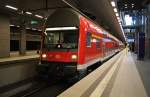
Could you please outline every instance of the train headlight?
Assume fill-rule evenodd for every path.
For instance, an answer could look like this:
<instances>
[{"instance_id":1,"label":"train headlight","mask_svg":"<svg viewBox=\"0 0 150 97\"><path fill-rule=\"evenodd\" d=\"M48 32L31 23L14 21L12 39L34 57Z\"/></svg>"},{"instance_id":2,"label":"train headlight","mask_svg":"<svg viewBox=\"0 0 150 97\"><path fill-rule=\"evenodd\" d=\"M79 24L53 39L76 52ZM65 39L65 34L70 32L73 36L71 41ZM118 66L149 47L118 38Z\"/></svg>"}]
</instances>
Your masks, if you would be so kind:
<instances>
[{"instance_id":1,"label":"train headlight","mask_svg":"<svg viewBox=\"0 0 150 97\"><path fill-rule=\"evenodd\" d=\"M48 56L46 54L42 54L42 58L46 58Z\"/></svg>"},{"instance_id":2,"label":"train headlight","mask_svg":"<svg viewBox=\"0 0 150 97\"><path fill-rule=\"evenodd\" d=\"M72 55L71 58L72 60L76 60L77 59L77 55Z\"/></svg>"}]
</instances>

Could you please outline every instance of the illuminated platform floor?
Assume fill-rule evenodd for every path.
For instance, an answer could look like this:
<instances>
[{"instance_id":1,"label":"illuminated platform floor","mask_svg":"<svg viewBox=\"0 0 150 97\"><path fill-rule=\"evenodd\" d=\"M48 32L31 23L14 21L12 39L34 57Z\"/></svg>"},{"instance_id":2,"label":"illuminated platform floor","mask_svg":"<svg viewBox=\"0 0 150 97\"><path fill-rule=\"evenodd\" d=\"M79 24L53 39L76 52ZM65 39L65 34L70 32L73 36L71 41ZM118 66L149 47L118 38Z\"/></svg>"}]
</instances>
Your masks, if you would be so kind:
<instances>
[{"instance_id":1,"label":"illuminated platform floor","mask_svg":"<svg viewBox=\"0 0 150 97\"><path fill-rule=\"evenodd\" d=\"M131 55L134 60L135 63L140 75L142 80L144 84L144 86L148 95L148 97L150 97L150 59L146 58L145 59L140 61L139 59L138 61L136 55L132 53Z\"/></svg>"},{"instance_id":2,"label":"illuminated platform floor","mask_svg":"<svg viewBox=\"0 0 150 97\"><path fill-rule=\"evenodd\" d=\"M126 55L123 60L122 62L119 70L115 80L111 91L109 97L148 97L142 80L139 72L136 66L137 62L138 61L133 58L137 56L131 56L133 55L129 52L130 53L126 53ZM141 69L140 67L139 69ZM150 81L149 82L150 84Z\"/></svg>"}]
</instances>

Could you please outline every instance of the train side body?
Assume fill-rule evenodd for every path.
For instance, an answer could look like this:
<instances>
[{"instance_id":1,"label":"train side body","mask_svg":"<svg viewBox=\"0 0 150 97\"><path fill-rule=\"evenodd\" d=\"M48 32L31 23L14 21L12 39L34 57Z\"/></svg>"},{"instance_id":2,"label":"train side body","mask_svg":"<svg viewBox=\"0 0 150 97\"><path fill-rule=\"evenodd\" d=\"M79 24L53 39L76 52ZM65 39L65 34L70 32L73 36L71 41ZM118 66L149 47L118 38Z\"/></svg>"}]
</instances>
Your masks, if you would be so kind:
<instances>
[{"instance_id":1,"label":"train side body","mask_svg":"<svg viewBox=\"0 0 150 97\"><path fill-rule=\"evenodd\" d=\"M98 31L95 29L96 27L92 22L85 18L81 16L80 17L80 34L79 41L80 39L79 46L80 44L79 53L79 58L78 63L77 65L78 69L85 69L89 66L98 61L100 61L100 60L103 56L102 46L103 40L103 34L102 29L98 29L100 30Z\"/></svg>"}]
</instances>

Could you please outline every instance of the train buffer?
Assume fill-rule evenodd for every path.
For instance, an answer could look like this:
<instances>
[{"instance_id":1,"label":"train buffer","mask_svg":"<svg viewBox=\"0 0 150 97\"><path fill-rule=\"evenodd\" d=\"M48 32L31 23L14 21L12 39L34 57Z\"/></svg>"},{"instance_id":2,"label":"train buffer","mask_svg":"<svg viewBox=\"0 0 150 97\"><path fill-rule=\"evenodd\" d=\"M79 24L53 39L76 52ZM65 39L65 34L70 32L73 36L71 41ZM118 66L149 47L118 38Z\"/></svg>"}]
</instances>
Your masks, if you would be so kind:
<instances>
[{"instance_id":1,"label":"train buffer","mask_svg":"<svg viewBox=\"0 0 150 97\"><path fill-rule=\"evenodd\" d=\"M91 73L84 78L68 89L56 97L148 97L145 89L138 71L136 67L136 66L135 62L134 62L130 52L126 52L126 49L125 49L119 53L115 56L106 62L101 66Z\"/></svg>"}]
</instances>

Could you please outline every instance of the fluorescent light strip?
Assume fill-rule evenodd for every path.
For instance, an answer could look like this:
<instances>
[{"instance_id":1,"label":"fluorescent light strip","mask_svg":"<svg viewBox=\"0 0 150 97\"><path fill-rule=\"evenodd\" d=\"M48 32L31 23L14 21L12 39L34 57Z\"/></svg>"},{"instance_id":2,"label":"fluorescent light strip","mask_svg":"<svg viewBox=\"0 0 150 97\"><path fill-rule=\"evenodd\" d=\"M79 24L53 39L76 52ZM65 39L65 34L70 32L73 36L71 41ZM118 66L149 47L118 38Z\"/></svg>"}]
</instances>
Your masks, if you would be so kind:
<instances>
[{"instance_id":1,"label":"fluorescent light strip","mask_svg":"<svg viewBox=\"0 0 150 97\"><path fill-rule=\"evenodd\" d=\"M116 6L114 1L111 1L111 4L114 8Z\"/></svg>"},{"instance_id":2,"label":"fluorescent light strip","mask_svg":"<svg viewBox=\"0 0 150 97\"><path fill-rule=\"evenodd\" d=\"M30 29L28 26L26 29Z\"/></svg>"},{"instance_id":3,"label":"fluorescent light strip","mask_svg":"<svg viewBox=\"0 0 150 97\"><path fill-rule=\"evenodd\" d=\"M38 30L36 28L32 28L32 30Z\"/></svg>"},{"instance_id":4,"label":"fluorescent light strip","mask_svg":"<svg viewBox=\"0 0 150 97\"><path fill-rule=\"evenodd\" d=\"M117 12L117 8L114 8L114 12Z\"/></svg>"},{"instance_id":5,"label":"fluorescent light strip","mask_svg":"<svg viewBox=\"0 0 150 97\"><path fill-rule=\"evenodd\" d=\"M24 12L27 14L31 15L33 13L29 12Z\"/></svg>"},{"instance_id":6,"label":"fluorescent light strip","mask_svg":"<svg viewBox=\"0 0 150 97\"><path fill-rule=\"evenodd\" d=\"M46 28L46 31L50 31L61 30L76 30L78 28L76 27L58 27L54 28Z\"/></svg>"},{"instance_id":7,"label":"fluorescent light strip","mask_svg":"<svg viewBox=\"0 0 150 97\"><path fill-rule=\"evenodd\" d=\"M118 19L118 23L119 22L122 20Z\"/></svg>"},{"instance_id":8,"label":"fluorescent light strip","mask_svg":"<svg viewBox=\"0 0 150 97\"><path fill-rule=\"evenodd\" d=\"M117 12L116 14L117 18L119 15Z\"/></svg>"},{"instance_id":9,"label":"fluorescent light strip","mask_svg":"<svg viewBox=\"0 0 150 97\"><path fill-rule=\"evenodd\" d=\"M16 26L14 25L8 25L11 26Z\"/></svg>"},{"instance_id":10,"label":"fluorescent light strip","mask_svg":"<svg viewBox=\"0 0 150 97\"><path fill-rule=\"evenodd\" d=\"M117 17L118 20L121 20L119 19L121 18Z\"/></svg>"},{"instance_id":11,"label":"fluorescent light strip","mask_svg":"<svg viewBox=\"0 0 150 97\"><path fill-rule=\"evenodd\" d=\"M34 15L39 18L43 18L43 16L38 15Z\"/></svg>"},{"instance_id":12,"label":"fluorescent light strip","mask_svg":"<svg viewBox=\"0 0 150 97\"><path fill-rule=\"evenodd\" d=\"M11 27L19 27L17 28L21 27L18 25L8 25Z\"/></svg>"},{"instance_id":13,"label":"fluorescent light strip","mask_svg":"<svg viewBox=\"0 0 150 97\"><path fill-rule=\"evenodd\" d=\"M6 7L14 10L18 10L18 8L8 5L4 6Z\"/></svg>"}]
</instances>

